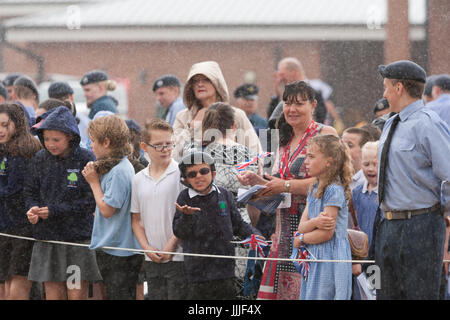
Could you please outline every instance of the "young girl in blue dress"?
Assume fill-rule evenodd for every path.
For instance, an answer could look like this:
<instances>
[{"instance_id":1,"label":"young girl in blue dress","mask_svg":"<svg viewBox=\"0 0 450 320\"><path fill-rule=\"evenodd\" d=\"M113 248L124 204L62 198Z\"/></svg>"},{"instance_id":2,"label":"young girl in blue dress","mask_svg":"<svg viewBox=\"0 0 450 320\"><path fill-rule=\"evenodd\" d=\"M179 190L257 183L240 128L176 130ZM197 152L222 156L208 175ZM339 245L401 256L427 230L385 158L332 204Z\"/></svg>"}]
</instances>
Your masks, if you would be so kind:
<instances>
[{"instance_id":1,"label":"young girl in blue dress","mask_svg":"<svg viewBox=\"0 0 450 320\"><path fill-rule=\"evenodd\" d=\"M317 178L308 192L307 205L301 219L298 230L300 234L294 238L294 247L305 246L313 258L320 260L351 260L351 250L348 242L347 233L348 213L347 202L351 197L350 183L352 178L352 170L350 157L347 147L336 136L328 135L320 135L313 138L308 145L305 165L310 176ZM300 300L345 300L350 299L352 291L352 270L351 263L334 262L320 263L309 262L310 268L307 278L302 280L300 295Z\"/></svg>"}]
</instances>

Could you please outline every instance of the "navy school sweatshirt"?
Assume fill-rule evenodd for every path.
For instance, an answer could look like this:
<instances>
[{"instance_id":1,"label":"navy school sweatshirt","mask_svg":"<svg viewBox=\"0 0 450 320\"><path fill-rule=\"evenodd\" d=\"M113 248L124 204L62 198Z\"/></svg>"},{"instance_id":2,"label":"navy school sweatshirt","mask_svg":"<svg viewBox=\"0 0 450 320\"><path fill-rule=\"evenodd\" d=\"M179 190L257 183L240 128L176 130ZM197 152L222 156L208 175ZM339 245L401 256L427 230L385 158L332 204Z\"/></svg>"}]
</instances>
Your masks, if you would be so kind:
<instances>
[{"instance_id":1,"label":"navy school sweatshirt","mask_svg":"<svg viewBox=\"0 0 450 320\"><path fill-rule=\"evenodd\" d=\"M26 210L34 206L49 208L49 219L39 219L38 223L33 226L33 234L35 238L42 240L77 241L85 241L91 238L93 223L93 213L95 209L95 200L90 187L81 173L87 162L95 160L94 154L86 149L79 147L80 136L76 120L66 107L62 106L55 109L47 116L37 132L39 138L44 148L36 153L29 166L29 172L25 180L24 192L26 199ZM73 138L70 144L70 153L64 158L52 155L45 147L43 136L43 130L55 130L71 134Z\"/></svg>"},{"instance_id":2,"label":"navy school sweatshirt","mask_svg":"<svg viewBox=\"0 0 450 320\"><path fill-rule=\"evenodd\" d=\"M174 217L173 224L173 229L174 233L181 241L183 252L190 253L235 256L234 246L231 242L234 235L244 239L253 233L256 234L262 234L242 219L232 195L229 191L221 187L215 186L216 190L204 196L200 195L190 198L188 189L183 190L178 196L177 203L181 206L186 204L192 207L197 207L202 210L197 212L192 215L187 215L177 210ZM234 278L235 259L223 258L195 257L184 256L184 265L188 282L200 282L214 280Z\"/></svg>"},{"instance_id":3,"label":"navy school sweatshirt","mask_svg":"<svg viewBox=\"0 0 450 320\"><path fill-rule=\"evenodd\" d=\"M23 193L23 189L24 179L26 175L29 161L20 156L15 157L9 154L6 154L0 157L0 231L9 232L16 234L19 229L29 226L28 220L26 216L25 201Z\"/></svg>"}]
</instances>

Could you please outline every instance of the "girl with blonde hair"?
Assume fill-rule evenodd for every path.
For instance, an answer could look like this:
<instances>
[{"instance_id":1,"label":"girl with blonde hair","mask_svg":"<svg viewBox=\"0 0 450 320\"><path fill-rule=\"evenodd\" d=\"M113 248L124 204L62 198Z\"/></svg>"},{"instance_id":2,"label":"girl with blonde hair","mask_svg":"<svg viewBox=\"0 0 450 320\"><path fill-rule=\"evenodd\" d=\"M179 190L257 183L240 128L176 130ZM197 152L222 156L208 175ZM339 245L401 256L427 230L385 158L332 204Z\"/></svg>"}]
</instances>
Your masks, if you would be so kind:
<instances>
[{"instance_id":1,"label":"girl with blonde hair","mask_svg":"<svg viewBox=\"0 0 450 320\"><path fill-rule=\"evenodd\" d=\"M91 120L88 129L88 134L91 140L91 148L97 160L86 165L82 173L92 190L95 198L96 205L93 230L90 248L96 250L97 262L106 290L106 299L111 300L136 300L136 287L139 271L143 261L143 256L132 251L109 249L102 249L103 246L134 249L142 249L132 231L130 213L132 180L135 173L134 169L128 158L132 150L129 140L129 130L124 120L115 114Z\"/></svg>"}]
</instances>

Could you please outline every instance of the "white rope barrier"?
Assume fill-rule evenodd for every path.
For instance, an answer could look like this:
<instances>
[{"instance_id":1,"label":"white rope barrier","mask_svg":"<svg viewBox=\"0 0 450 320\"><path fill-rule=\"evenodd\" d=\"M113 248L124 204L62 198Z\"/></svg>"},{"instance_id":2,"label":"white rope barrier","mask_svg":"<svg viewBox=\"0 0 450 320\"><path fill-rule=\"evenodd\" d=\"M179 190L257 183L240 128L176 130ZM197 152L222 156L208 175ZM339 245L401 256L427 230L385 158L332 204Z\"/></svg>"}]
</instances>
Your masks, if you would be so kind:
<instances>
[{"instance_id":1,"label":"white rope barrier","mask_svg":"<svg viewBox=\"0 0 450 320\"><path fill-rule=\"evenodd\" d=\"M300 262L305 261L309 262L326 263L360 263L358 264L367 263L375 263L375 260L338 260L316 259L311 260L307 259L274 258L239 256L216 255L204 254L199 254L180 252L170 252L151 250L125 248L109 247L105 246L100 249L117 250L135 252L140 254L151 253L178 255L198 257L218 258L231 259L253 260L272 261L284 261L291 262L296 261ZM60 241L50 240L38 240L30 237L26 237L1 233L0 232L0 236L2 236L31 241L42 242L57 244L77 246L84 247L89 247L89 244L84 244ZM443 260L443 262L450 262L450 260ZM238 243L237 241L232 243Z\"/></svg>"}]
</instances>

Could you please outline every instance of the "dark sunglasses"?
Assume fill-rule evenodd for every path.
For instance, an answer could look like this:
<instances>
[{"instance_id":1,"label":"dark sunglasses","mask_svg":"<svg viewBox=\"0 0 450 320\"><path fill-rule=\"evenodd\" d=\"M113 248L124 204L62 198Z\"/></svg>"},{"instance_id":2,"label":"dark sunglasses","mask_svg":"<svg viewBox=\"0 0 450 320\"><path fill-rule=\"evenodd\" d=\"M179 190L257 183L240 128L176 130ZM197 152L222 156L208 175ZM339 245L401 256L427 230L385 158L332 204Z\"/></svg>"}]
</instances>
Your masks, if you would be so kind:
<instances>
[{"instance_id":1,"label":"dark sunglasses","mask_svg":"<svg viewBox=\"0 0 450 320\"><path fill-rule=\"evenodd\" d=\"M191 179L196 177L199 172L201 175L205 175L209 173L210 173L210 169L208 168L202 168L198 171L191 171L186 174L187 178L191 178Z\"/></svg>"}]
</instances>

